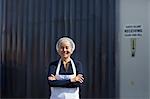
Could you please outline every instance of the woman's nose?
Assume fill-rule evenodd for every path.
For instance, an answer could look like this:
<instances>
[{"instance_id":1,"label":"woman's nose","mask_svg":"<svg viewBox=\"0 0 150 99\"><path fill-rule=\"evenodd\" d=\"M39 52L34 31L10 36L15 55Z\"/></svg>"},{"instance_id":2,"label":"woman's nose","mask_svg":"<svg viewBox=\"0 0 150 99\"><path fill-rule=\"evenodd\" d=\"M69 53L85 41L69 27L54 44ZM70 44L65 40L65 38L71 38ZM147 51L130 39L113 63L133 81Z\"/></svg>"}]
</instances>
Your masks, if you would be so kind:
<instances>
[{"instance_id":1,"label":"woman's nose","mask_svg":"<svg viewBox=\"0 0 150 99\"><path fill-rule=\"evenodd\" d=\"M68 49L64 48L62 49L65 51Z\"/></svg>"}]
</instances>

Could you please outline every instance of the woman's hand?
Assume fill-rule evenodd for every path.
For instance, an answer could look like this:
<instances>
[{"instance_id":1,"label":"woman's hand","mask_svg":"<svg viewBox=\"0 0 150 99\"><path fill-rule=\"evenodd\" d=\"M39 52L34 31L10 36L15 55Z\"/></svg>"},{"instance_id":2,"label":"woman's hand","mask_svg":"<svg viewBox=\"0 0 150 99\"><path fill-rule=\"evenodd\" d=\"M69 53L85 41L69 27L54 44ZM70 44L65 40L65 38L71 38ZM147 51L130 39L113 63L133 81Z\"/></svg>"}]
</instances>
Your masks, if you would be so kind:
<instances>
[{"instance_id":1,"label":"woman's hand","mask_svg":"<svg viewBox=\"0 0 150 99\"><path fill-rule=\"evenodd\" d=\"M51 76L48 77L48 80L56 80L56 78L52 73Z\"/></svg>"},{"instance_id":2,"label":"woman's hand","mask_svg":"<svg viewBox=\"0 0 150 99\"><path fill-rule=\"evenodd\" d=\"M71 82L78 82L83 83L84 79L83 75L82 74L78 74L75 78L71 79Z\"/></svg>"}]
</instances>

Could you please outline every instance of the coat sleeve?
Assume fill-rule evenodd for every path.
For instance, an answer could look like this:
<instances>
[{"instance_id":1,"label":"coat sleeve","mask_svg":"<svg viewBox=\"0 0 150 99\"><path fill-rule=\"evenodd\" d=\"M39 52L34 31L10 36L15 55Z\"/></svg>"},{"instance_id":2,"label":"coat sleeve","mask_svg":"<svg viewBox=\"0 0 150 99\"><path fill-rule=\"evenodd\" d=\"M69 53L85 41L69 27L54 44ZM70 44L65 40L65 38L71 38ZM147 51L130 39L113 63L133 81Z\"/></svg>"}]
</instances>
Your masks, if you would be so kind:
<instances>
[{"instance_id":1,"label":"coat sleeve","mask_svg":"<svg viewBox=\"0 0 150 99\"><path fill-rule=\"evenodd\" d=\"M78 74L82 74L84 78L84 74L82 64L80 61L75 61L76 68L77 72L77 76ZM70 84L70 86L75 87L80 87L82 84L79 82L74 82Z\"/></svg>"}]
</instances>

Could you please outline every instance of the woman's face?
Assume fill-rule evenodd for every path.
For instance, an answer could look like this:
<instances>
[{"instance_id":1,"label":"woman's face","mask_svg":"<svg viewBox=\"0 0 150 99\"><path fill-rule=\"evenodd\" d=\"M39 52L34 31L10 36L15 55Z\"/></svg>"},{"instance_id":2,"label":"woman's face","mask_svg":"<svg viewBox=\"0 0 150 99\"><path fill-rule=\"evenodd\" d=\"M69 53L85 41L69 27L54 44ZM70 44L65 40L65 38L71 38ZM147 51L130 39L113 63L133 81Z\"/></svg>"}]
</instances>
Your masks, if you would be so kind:
<instances>
[{"instance_id":1,"label":"woman's face","mask_svg":"<svg viewBox=\"0 0 150 99\"><path fill-rule=\"evenodd\" d=\"M72 53L72 48L70 42L66 40L66 41L61 42L59 47L59 51L58 52L62 59L65 59L70 58L70 57Z\"/></svg>"}]
</instances>

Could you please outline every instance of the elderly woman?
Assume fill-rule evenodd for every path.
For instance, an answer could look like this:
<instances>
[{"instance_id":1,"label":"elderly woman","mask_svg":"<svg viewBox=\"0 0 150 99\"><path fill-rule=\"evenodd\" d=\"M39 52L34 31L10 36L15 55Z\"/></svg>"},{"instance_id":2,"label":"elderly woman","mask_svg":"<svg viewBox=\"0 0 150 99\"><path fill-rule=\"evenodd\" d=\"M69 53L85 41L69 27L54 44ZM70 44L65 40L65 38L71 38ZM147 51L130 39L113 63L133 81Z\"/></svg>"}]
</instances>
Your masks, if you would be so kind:
<instances>
[{"instance_id":1,"label":"elderly woman","mask_svg":"<svg viewBox=\"0 0 150 99\"><path fill-rule=\"evenodd\" d=\"M50 88L51 93L50 98L51 99L79 99L79 87L82 82L83 84L84 79L83 77L82 66L80 62L72 59L71 56L73 52L75 49L75 45L72 39L71 39L67 37L63 37L59 39L56 45L56 49L59 55L60 55L60 59L51 63L49 67L48 76L48 81Z\"/></svg>"}]
</instances>

